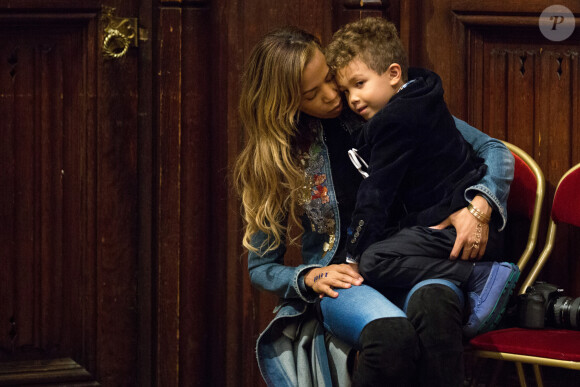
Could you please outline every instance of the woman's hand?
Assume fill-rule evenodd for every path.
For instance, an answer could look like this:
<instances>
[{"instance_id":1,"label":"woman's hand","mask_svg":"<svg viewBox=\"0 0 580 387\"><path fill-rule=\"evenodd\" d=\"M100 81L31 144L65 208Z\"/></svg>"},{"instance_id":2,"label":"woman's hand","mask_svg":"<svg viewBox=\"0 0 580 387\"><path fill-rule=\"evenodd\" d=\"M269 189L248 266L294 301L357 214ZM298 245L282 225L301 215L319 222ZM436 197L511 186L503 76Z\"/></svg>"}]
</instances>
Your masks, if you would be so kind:
<instances>
[{"instance_id":1,"label":"woman's hand","mask_svg":"<svg viewBox=\"0 0 580 387\"><path fill-rule=\"evenodd\" d=\"M358 286L363 282L363 279L358 272L358 266L353 264L337 264L319 268L315 268L309 271L305 277L305 284L319 294L321 298L325 295L335 298L338 297L338 293L332 289L335 288L349 288L353 285Z\"/></svg>"},{"instance_id":2,"label":"woman's hand","mask_svg":"<svg viewBox=\"0 0 580 387\"><path fill-rule=\"evenodd\" d=\"M461 252L461 260L477 259L481 259L485 252L489 233L489 225L481 222L471 214L467 207L453 213L444 221L438 225L431 227L437 229L442 229L451 225L455 227L457 234L456 240L450 255L450 260L455 260ZM478 195L472 200L472 204L484 214L491 216L492 209L486 199ZM478 239L478 225L481 224L481 234Z\"/></svg>"}]
</instances>

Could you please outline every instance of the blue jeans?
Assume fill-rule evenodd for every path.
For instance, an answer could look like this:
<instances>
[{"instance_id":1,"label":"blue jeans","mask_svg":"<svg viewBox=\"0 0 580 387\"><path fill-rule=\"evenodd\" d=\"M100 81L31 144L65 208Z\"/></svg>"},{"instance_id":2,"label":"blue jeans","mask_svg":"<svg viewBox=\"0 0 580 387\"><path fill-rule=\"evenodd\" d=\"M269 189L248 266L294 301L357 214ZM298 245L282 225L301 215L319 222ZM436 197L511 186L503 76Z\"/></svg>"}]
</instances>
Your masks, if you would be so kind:
<instances>
[{"instance_id":1,"label":"blue jeans","mask_svg":"<svg viewBox=\"0 0 580 387\"><path fill-rule=\"evenodd\" d=\"M353 286L347 289L335 289L339 294L338 298L325 297L320 300L320 307L322 314L324 327L330 333L356 348L359 348L359 337L364 327L370 322L377 319L388 317L406 317L405 313L398 307L376 290L368 285L363 284L359 286Z\"/></svg>"},{"instance_id":2,"label":"blue jeans","mask_svg":"<svg viewBox=\"0 0 580 387\"><path fill-rule=\"evenodd\" d=\"M406 317L405 312L409 299L417 290L426 285L439 284L450 287L457 295L462 305L464 295L457 286L447 280L433 279L423 281L414 286L406 295L406 297L397 299L396 304L390 301L382 294L373 288L364 284L346 289L335 289L339 294L338 298L325 297L320 300L320 308L325 329L330 333L356 348L359 348L359 337L364 327L371 321L382 318L399 317Z\"/></svg>"}]
</instances>

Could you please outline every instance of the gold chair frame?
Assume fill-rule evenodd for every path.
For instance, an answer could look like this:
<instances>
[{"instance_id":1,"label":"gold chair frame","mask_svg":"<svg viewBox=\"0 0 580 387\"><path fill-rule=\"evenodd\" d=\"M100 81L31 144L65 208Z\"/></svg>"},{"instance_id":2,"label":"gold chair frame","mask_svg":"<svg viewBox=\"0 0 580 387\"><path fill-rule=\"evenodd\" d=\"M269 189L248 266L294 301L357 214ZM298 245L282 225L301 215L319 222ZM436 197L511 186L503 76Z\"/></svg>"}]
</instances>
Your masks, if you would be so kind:
<instances>
[{"instance_id":1,"label":"gold chair frame","mask_svg":"<svg viewBox=\"0 0 580 387\"><path fill-rule=\"evenodd\" d=\"M515 363L520 384L523 387L527 387L523 367L523 363L532 365L537 385L543 387L543 382L540 369L540 366L546 366L570 369L575 370L580 370L580 362L533 356L484 350L474 350L474 355L478 357L500 360L510 361ZM524 294L526 289L534 283L549 257L555 244L556 224L550 215L546 243L534 265L522 285L518 294ZM557 186L556 191L565 177L575 170L580 168L580 163L566 172L559 181ZM509 144L508 148L513 151L514 146Z\"/></svg>"},{"instance_id":2,"label":"gold chair frame","mask_svg":"<svg viewBox=\"0 0 580 387\"><path fill-rule=\"evenodd\" d=\"M502 141L511 152L523 160L535 175L537 183L533 214L530 225L526 246L517 263L521 273L527 264L535 248L537 243L541 213L543 203L545 194L545 179L542 171L537 163L530 155L520 148L506 141ZM525 288L522 286L518 294L522 294L525 292Z\"/></svg>"}]
</instances>

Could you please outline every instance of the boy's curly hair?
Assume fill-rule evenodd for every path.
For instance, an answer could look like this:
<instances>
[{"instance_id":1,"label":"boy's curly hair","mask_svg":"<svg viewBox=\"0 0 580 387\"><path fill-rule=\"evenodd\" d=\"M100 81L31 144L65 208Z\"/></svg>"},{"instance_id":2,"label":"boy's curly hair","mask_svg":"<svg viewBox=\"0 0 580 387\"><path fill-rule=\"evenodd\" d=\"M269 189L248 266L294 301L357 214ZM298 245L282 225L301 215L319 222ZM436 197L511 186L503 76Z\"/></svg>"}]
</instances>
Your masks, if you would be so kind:
<instances>
[{"instance_id":1,"label":"boy's curly hair","mask_svg":"<svg viewBox=\"0 0 580 387\"><path fill-rule=\"evenodd\" d=\"M347 66L353 59L358 58L370 68L379 74L383 74L392 63L398 63L401 67L403 79L406 83L407 78L408 64L407 55L394 24L382 18L376 17L369 17L344 25L334 34L331 42L324 51L329 66L335 72Z\"/></svg>"}]
</instances>

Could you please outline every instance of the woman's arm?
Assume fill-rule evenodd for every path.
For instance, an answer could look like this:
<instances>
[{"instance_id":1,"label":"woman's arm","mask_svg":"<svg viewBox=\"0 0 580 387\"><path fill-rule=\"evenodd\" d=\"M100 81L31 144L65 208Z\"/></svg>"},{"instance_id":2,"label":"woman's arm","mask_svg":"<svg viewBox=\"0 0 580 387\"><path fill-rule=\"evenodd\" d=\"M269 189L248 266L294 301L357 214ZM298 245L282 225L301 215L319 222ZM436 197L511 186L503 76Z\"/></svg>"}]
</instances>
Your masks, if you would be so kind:
<instances>
[{"instance_id":1,"label":"woman's arm","mask_svg":"<svg viewBox=\"0 0 580 387\"><path fill-rule=\"evenodd\" d=\"M261 231L252 236L252 246L258 248L259 252L254 252L250 251L248 255L248 267L251 283L259 289L274 293L279 297L288 299L295 298L300 298L307 302L313 302L317 299L317 294L312 294L303 286L304 277L308 271L322 265L301 265L294 267L284 265L284 257L286 250L286 245L283 243L276 249L261 253L266 250L262 245L267 239L267 234Z\"/></svg>"},{"instance_id":2,"label":"woman's arm","mask_svg":"<svg viewBox=\"0 0 580 387\"><path fill-rule=\"evenodd\" d=\"M305 264L294 267L284 265L285 244L281 244L277 249L269 251L261 255L254 252L249 252L248 265L251 283L259 289L271 292L282 298L299 298L306 302L313 302L319 297L326 295L334 298L338 296L334 288L348 288L353 285L359 285L364 281L354 266L344 264L324 266L317 264ZM252 237L252 245L259 248L266 239L268 234L259 232Z\"/></svg>"},{"instance_id":3,"label":"woman's arm","mask_svg":"<svg viewBox=\"0 0 580 387\"><path fill-rule=\"evenodd\" d=\"M466 140L470 143L478 156L484 159L487 169L486 175L475 185L468 188L465 193L465 198L469 202L477 195L484 196L492 207L492 216L495 216L499 231L503 230L507 221L507 199L509 195L510 185L513 179L514 169L514 159L512 154L502 142L493 138L471 126L465 122L454 117L458 129Z\"/></svg>"},{"instance_id":4,"label":"woman's arm","mask_svg":"<svg viewBox=\"0 0 580 387\"><path fill-rule=\"evenodd\" d=\"M471 203L484 213L494 218L494 222L500 231L504 229L507 219L506 208L510 185L513 179L514 167L514 160L512 154L502 142L487 135L464 122L454 117L458 129L466 140L470 143L479 157L483 158L487 167L486 175L475 185L468 188L465 193L466 202ZM457 238L450 256L451 259L456 259L462 251L461 259L479 259L485 253L490 225L484 225L479 240L479 249L471 249L476 239L476 229L479 221L465 208L453 214L442 223L434 228L443 228L451 224L456 228Z\"/></svg>"}]
</instances>

